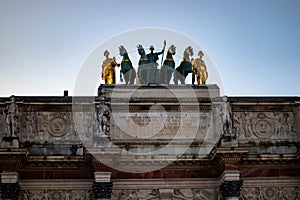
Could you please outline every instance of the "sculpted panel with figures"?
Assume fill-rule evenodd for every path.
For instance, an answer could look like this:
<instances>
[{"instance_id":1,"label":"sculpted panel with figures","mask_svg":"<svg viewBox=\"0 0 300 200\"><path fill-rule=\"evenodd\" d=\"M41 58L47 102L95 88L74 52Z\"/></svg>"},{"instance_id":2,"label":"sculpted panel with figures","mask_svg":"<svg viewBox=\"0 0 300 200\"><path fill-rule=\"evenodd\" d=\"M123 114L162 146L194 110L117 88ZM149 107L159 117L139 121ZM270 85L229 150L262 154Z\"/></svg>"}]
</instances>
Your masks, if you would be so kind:
<instances>
[{"instance_id":1,"label":"sculpted panel with figures","mask_svg":"<svg viewBox=\"0 0 300 200\"><path fill-rule=\"evenodd\" d=\"M233 117L234 123L234 127L239 139L261 139L266 140L270 139L289 140L293 140L297 139L296 136L296 132L294 129L294 112L234 112Z\"/></svg>"}]
</instances>

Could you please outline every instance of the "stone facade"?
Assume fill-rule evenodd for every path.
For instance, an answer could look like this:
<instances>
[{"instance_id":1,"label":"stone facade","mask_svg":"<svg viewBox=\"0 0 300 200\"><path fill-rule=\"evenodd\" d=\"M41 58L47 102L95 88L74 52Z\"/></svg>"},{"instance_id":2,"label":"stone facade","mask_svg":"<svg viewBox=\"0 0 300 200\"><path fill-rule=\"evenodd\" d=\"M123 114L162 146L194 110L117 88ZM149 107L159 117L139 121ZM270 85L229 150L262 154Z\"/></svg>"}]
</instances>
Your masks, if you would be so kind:
<instances>
[{"instance_id":1,"label":"stone facade","mask_svg":"<svg viewBox=\"0 0 300 200\"><path fill-rule=\"evenodd\" d=\"M0 98L0 130L1 144L0 148L1 186L1 199L42 200L46 199L75 200L110 199L116 200L135 199L156 200L171 199L175 200L228 199L300 199L300 168L299 153L300 131L300 97L220 97L217 85L183 86L140 85L100 85L97 97L18 97Z\"/></svg>"}]
</instances>

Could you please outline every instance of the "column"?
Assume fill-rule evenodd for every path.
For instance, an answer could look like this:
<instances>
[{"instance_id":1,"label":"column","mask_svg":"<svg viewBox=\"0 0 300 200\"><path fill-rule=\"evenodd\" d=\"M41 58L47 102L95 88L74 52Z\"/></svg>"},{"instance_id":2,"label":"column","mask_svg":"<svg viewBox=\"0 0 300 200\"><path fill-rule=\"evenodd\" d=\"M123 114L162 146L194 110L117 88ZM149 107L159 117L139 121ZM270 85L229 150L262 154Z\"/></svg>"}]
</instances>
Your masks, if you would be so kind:
<instances>
[{"instance_id":1,"label":"column","mask_svg":"<svg viewBox=\"0 0 300 200\"><path fill-rule=\"evenodd\" d=\"M94 172L95 180L92 187L93 187L93 192L94 200L109 200L111 197L113 182L110 181L111 173L112 172Z\"/></svg>"},{"instance_id":2,"label":"column","mask_svg":"<svg viewBox=\"0 0 300 200\"><path fill-rule=\"evenodd\" d=\"M220 188L223 199L230 200L238 200L240 195L240 190L243 183L243 181L241 180L226 180L221 184Z\"/></svg>"},{"instance_id":3,"label":"column","mask_svg":"<svg viewBox=\"0 0 300 200\"><path fill-rule=\"evenodd\" d=\"M241 180L240 173L239 165L241 158L243 154L248 152L248 148L237 148L231 147L233 148L219 148L218 150L220 158L219 162L220 166L223 171L223 172L220 177L220 193L222 197L221 199L226 200L238 200L240 195L240 191L243 184L243 181Z\"/></svg>"},{"instance_id":4,"label":"column","mask_svg":"<svg viewBox=\"0 0 300 200\"><path fill-rule=\"evenodd\" d=\"M0 187L1 199L6 200L17 200L19 199L20 187L18 181L19 181L19 177L17 172L3 172L5 173L1 173L1 183Z\"/></svg>"}]
</instances>

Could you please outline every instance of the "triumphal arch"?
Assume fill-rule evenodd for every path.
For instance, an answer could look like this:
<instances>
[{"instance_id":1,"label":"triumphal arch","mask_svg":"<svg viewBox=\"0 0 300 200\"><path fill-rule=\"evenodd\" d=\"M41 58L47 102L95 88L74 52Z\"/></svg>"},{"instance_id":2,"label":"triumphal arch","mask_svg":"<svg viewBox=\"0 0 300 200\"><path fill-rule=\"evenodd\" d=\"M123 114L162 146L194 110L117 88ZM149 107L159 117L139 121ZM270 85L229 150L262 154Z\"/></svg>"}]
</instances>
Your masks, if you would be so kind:
<instances>
[{"instance_id":1,"label":"triumphal arch","mask_svg":"<svg viewBox=\"0 0 300 200\"><path fill-rule=\"evenodd\" d=\"M172 57L175 51L174 45L169 48L170 54L160 72L155 63L147 62L148 66L143 66L148 59L139 44L138 49L141 56L139 69L135 71L130 64L125 47L120 47L120 55L124 56L121 64L108 57L109 52L103 54L108 58L104 63L102 77L110 84L100 84L96 96L68 96L67 91L61 96L14 96L0 98L0 140L1 199L10 200L95 200L103 199L122 200L161 200L276 199L300 199L300 163L299 159L300 125L300 97L229 97L220 95L220 87L215 84L206 84L206 80L209 75L202 59L203 52L199 52L197 61L188 60L192 53L192 47L187 47L180 66L175 71ZM115 84L115 71L120 66L127 84ZM187 73L194 73L197 77L198 85L184 83ZM169 84L171 77L174 77L174 84Z\"/></svg>"}]
</instances>

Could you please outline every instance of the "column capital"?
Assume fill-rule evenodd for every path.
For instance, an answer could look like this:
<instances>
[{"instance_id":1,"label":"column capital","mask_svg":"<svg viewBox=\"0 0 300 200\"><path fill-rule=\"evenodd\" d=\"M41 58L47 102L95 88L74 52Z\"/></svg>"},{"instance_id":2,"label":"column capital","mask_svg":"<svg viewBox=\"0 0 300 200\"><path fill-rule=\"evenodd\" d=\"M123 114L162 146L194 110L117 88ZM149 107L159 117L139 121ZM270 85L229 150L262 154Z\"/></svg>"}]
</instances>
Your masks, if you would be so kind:
<instances>
[{"instance_id":1,"label":"column capital","mask_svg":"<svg viewBox=\"0 0 300 200\"><path fill-rule=\"evenodd\" d=\"M112 190L113 184L112 182L94 182L92 187L93 189L94 199L97 200L109 200L111 197Z\"/></svg>"},{"instance_id":2,"label":"column capital","mask_svg":"<svg viewBox=\"0 0 300 200\"><path fill-rule=\"evenodd\" d=\"M220 188L222 195L225 199L228 199L234 197L238 198L240 195L240 191L242 184L243 186L243 181L241 180L226 180L221 184Z\"/></svg>"},{"instance_id":3,"label":"column capital","mask_svg":"<svg viewBox=\"0 0 300 200\"><path fill-rule=\"evenodd\" d=\"M94 172L95 181L94 182L92 187L93 191L94 199L97 200L109 200L111 197L112 190L113 184L110 179L111 177L111 172Z\"/></svg>"}]
</instances>

